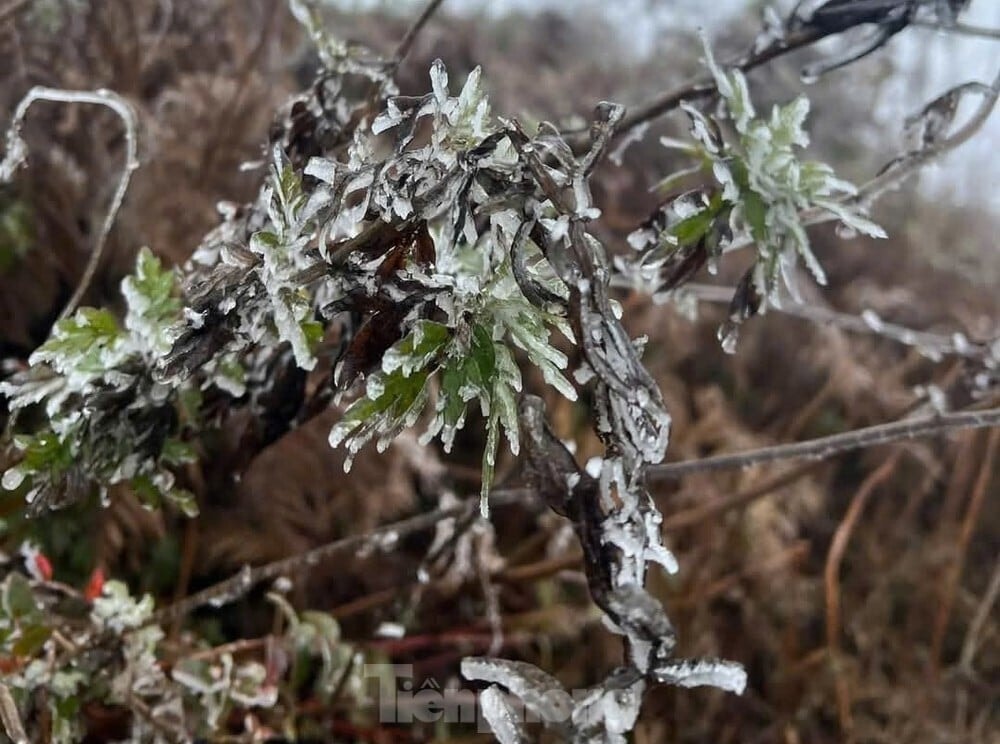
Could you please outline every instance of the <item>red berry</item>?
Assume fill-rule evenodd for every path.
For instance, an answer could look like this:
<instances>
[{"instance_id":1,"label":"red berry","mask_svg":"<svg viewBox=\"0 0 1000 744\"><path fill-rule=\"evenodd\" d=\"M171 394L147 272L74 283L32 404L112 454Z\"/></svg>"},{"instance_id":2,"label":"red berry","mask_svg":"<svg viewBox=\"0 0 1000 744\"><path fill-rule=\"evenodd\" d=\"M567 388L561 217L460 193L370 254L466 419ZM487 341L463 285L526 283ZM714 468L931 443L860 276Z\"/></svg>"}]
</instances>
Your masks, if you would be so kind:
<instances>
[{"instance_id":1,"label":"red berry","mask_svg":"<svg viewBox=\"0 0 1000 744\"><path fill-rule=\"evenodd\" d=\"M93 571L84 590L83 595L87 601L92 601L101 595L105 580L105 576L102 568L97 566Z\"/></svg>"},{"instance_id":2,"label":"red berry","mask_svg":"<svg viewBox=\"0 0 1000 744\"><path fill-rule=\"evenodd\" d=\"M51 581L53 574L53 568L50 560L42 552L37 552L33 557L34 563L40 577L45 581Z\"/></svg>"}]
</instances>

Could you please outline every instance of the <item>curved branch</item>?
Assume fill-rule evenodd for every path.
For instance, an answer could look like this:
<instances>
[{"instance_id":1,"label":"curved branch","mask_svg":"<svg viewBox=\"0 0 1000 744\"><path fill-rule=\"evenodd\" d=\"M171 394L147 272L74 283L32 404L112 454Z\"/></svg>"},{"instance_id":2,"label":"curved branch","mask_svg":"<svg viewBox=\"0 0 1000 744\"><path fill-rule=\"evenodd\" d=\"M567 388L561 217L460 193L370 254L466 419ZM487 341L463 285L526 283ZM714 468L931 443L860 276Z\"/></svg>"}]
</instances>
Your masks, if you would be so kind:
<instances>
[{"instance_id":1,"label":"curved branch","mask_svg":"<svg viewBox=\"0 0 1000 744\"><path fill-rule=\"evenodd\" d=\"M991 115L1000 97L1000 69L990 86L966 84L953 90L973 85L983 93L983 100L968 121L953 134L917 151L905 154L899 163L891 165L881 173L860 188L853 201L867 207L888 190L896 186L919 169L951 152L967 142L979 132Z\"/></svg>"},{"instance_id":2,"label":"curved branch","mask_svg":"<svg viewBox=\"0 0 1000 744\"><path fill-rule=\"evenodd\" d=\"M121 96L107 89L100 89L89 91L58 89L40 86L31 89L19 103L7 133L7 148L0 166L0 181L9 179L26 158L27 147L21 135L21 128L29 108L35 101L45 101L61 103L78 103L102 105L112 110L122 121L125 127L126 155L121 176L96 242L79 283L71 298L60 314L59 320L69 317L79 305L91 283L101 260L111 229L124 200L133 171L138 168L137 117L131 105Z\"/></svg>"}]
</instances>

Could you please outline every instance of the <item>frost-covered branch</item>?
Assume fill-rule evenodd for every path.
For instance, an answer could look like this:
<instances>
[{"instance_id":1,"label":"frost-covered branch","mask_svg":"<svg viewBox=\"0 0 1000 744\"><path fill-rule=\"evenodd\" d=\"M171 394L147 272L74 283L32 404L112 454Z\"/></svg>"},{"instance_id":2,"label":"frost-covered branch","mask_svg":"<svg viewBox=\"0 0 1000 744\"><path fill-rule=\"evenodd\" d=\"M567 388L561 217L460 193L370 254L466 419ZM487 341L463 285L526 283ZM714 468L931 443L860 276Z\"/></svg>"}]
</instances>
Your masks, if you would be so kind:
<instances>
[{"instance_id":1,"label":"frost-covered branch","mask_svg":"<svg viewBox=\"0 0 1000 744\"><path fill-rule=\"evenodd\" d=\"M1000 408L955 412L921 417L868 427L806 441L704 458L697 460L656 465L646 469L648 482L656 482L680 478L693 473L744 468L770 462L799 459L822 460L850 451L965 429L987 428L1000 426Z\"/></svg>"},{"instance_id":2,"label":"frost-covered branch","mask_svg":"<svg viewBox=\"0 0 1000 744\"><path fill-rule=\"evenodd\" d=\"M703 78L696 81L688 82L681 85L633 108L616 129L614 136L617 140L626 137L629 133L668 113L678 109L682 103L693 103L719 94L715 79ZM816 29L806 29L776 39L759 49L752 49L740 59L729 65L743 72L749 72L787 54L811 45L823 37Z\"/></svg>"},{"instance_id":3,"label":"frost-covered branch","mask_svg":"<svg viewBox=\"0 0 1000 744\"><path fill-rule=\"evenodd\" d=\"M920 112L907 120L907 129L915 140L915 147L888 164L883 171L859 189L854 202L867 207L888 190L892 189L918 170L950 153L973 138L983 127L995 108L1000 94L1000 69L990 86L975 81L954 87L932 101ZM950 132L960 103L963 97L970 94L980 95L981 101L967 121L955 131Z\"/></svg>"},{"instance_id":4,"label":"frost-covered branch","mask_svg":"<svg viewBox=\"0 0 1000 744\"><path fill-rule=\"evenodd\" d=\"M975 37L993 40L1000 40L1000 29L977 26L963 23L955 23L951 25L943 25L934 21L916 21L912 25L916 27L945 32L963 36Z\"/></svg>"},{"instance_id":5,"label":"frost-covered branch","mask_svg":"<svg viewBox=\"0 0 1000 744\"><path fill-rule=\"evenodd\" d=\"M783 22L770 7L764 14L764 26L750 49L739 58L725 65L729 68L747 73L789 53L811 46L824 39L844 33L864 24L875 24L876 30L868 46L831 61L810 66L803 71L803 78L809 80L857 60L879 47L893 35L907 26L918 26L963 33L974 33L995 38L996 30L970 27L956 22L957 13L943 3L932 7L937 0L901 0L897 2L874 3L868 8L855 9L837 0L831 0L803 16L797 7ZM622 121L613 135L616 139L628 137L633 131L678 108L684 103L690 104L719 94L718 80L703 79L685 83L634 108Z\"/></svg>"},{"instance_id":6,"label":"frost-covered branch","mask_svg":"<svg viewBox=\"0 0 1000 744\"><path fill-rule=\"evenodd\" d=\"M833 326L853 333L874 335L915 349L934 362L952 356L985 361L994 365L1000 365L1000 337L984 341L972 341L963 332L943 333L918 330L884 320L876 313L869 309L858 315L836 311L816 304L807 304L785 299L774 311L821 325ZM730 304L735 288L693 282L684 285L678 294L699 301L724 304Z\"/></svg>"},{"instance_id":7,"label":"frost-covered branch","mask_svg":"<svg viewBox=\"0 0 1000 744\"><path fill-rule=\"evenodd\" d=\"M313 566L324 564L341 555L357 552L364 549L380 551L393 549L399 541L414 533L432 528L448 520L461 521L475 512L474 502L466 501L456 505L427 512L384 526L363 534L353 535L319 546L304 553L256 567L247 566L235 575L155 612L150 621L164 623L188 614L199 607L208 606L218 607L237 600L262 582L275 580L281 577L299 578ZM523 496L516 491L495 491L492 498L498 503L510 503Z\"/></svg>"}]
</instances>

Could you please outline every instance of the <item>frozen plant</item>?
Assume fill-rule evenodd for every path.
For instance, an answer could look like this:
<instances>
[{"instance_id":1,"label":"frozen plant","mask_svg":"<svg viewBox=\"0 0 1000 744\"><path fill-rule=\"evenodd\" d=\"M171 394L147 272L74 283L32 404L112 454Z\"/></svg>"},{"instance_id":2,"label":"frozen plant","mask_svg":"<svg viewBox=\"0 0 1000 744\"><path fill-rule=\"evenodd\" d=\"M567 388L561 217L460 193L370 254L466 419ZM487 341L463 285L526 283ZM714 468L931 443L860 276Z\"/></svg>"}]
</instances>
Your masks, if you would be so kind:
<instances>
[{"instance_id":1,"label":"frozen plant","mask_svg":"<svg viewBox=\"0 0 1000 744\"><path fill-rule=\"evenodd\" d=\"M710 84L692 87L692 97L719 101L722 114L676 99L690 119L693 142L666 141L692 155L712 185L673 197L630 237L636 261L614 263L593 225L602 215L589 183L617 139L640 133L655 107L630 118L618 103L599 103L585 132L570 134L547 122L530 127L492 111L478 68L457 86L440 60L430 65L427 94L400 97L392 77L413 35L392 59L381 59L326 33L316 1L291 0L290 9L314 42L323 68L311 87L284 106L267 142L267 176L250 203L220 205L221 220L181 269L166 268L145 249L121 287L125 312L73 306L21 370L0 386L12 414L8 431L13 457L2 478L4 489L21 491L34 512L97 495L106 503L115 485L133 490L150 507L163 505L196 515L198 479L180 465L228 463L212 487L233 488L256 455L291 430L338 404L343 412L329 434L330 445L347 449L346 467L365 445L384 449L410 427L448 451L477 411L485 428L479 500L485 517L502 441L519 458L535 496L569 524L582 549L588 589L608 629L623 639L622 665L573 700L549 674L524 662L467 658L462 673L490 685L482 695L483 712L504 744L524 739L516 705L528 707L568 741L625 742L652 685L711 686L740 694L748 683L744 668L730 661L677 658L678 639L664 605L646 588L650 562L673 574L680 568L661 537L662 517L646 486L646 476L665 456L672 421L659 388L641 360L646 340L628 334L612 280L638 276L666 293L737 246L754 245L754 264L737 287L730 312L733 325L794 293L793 271L800 260L824 283L805 228L814 220L834 219L847 229L881 237L858 190L822 163L802 159L808 103L803 97L758 116L743 73L787 42L784 29L816 39L851 27L842 18L834 31L819 29L824 13L769 31L750 57L735 66L719 65L705 43ZM131 710L135 741L210 735L232 710L274 706L280 677L313 680L313 692L328 700L347 683L354 660L329 614L298 612L279 594L269 595L285 628L268 663L236 661L229 648L200 648L165 664L163 615L115 581L74 616L67 618L47 577L9 573L0 586L0 649L14 664L15 707L26 709L35 691L49 688L55 740L76 740L81 694ZM585 411L604 448L584 469L550 428L543 403L525 390L529 372ZM424 567L450 545L458 574L487 564L473 552L493 553L493 532L483 529L479 543L442 487L439 530ZM917 154L890 165L892 179L950 146L945 101L914 122ZM202 602L216 607L240 597L270 569L246 569ZM11 129L0 178L10 178L27 153L19 132L25 103ZM241 422L237 444L216 435L233 421ZM995 103L1000 84L967 88ZM109 221L120 203L134 160L129 157ZM734 326L722 331L727 351L735 344Z\"/></svg>"}]
</instances>

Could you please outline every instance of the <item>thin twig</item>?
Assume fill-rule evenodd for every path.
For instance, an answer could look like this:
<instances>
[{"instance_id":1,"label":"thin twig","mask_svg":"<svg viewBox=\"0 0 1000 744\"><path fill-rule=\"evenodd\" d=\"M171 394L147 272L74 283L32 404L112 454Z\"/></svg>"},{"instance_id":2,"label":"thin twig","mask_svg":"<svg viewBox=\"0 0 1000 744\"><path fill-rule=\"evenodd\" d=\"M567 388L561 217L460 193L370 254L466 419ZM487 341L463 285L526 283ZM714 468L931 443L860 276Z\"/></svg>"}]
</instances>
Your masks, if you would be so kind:
<instances>
[{"instance_id":1,"label":"thin twig","mask_svg":"<svg viewBox=\"0 0 1000 744\"><path fill-rule=\"evenodd\" d=\"M565 570L578 567L583 559L582 553L576 552L528 564L501 569L490 576L492 580L508 584L519 585L553 575ZM330 611L331 616L339 620L353 616L389 604L412 589L418 587L425 591L432 591L438 587L443 586L448 582L439 580L425 584L411 582L386 588L337 606Z\"/></svg>"},{"instance_id":2,"label":"thin twig","mask_svg":"<svg viewBox=\"0 0 1000 744\"><path fill-rule=\"evenodd\" d=\"M616 140L632 130L677 108L684 101L692 101L715 94L717 89L714 83L705 79L689 82L671 91L664 93L637 107L623 119L613 135ZM796 50L812 45L830 34L814 27L798 30L787 38L771 45L756 53L751 52L738 61L727 66L745 73ZM965 35L996 39L1000 38L1000 30L983 28L962 24L953 24L945 28L932 23L914 22L913 26L930 27Z\"/></svg>"},{"instance_id":3,"label":"thin twig","mask_svg":"<svg viewBox=\"0 0 1000 744\"><path fill-rule=\"evenodd\" d=\"M253 638L245 638L210 648L197 651L184 655L183 659L188 661L214 659L225 654L233 655L251 650L257 650L274 641L276 636L269 635Z\"/></svg>"},{"instance_id":4,"label":"thin twig","mask_svg":"<svg viewBox=\"0 0 1000 744\"><path fill-rule=\"evenodd\" d=\"M683 102L691 102L715 94L718 89L713 81L703 78L698 80L688 82L673 90L662 94L643 104L636 107L631 113L627 114L614 131L613 138L618 139L637 127L662 116L676 108ZM736 62L727 66L744 72L748 72L788 53L812 44L825 35L816 29L804 29L794 33L782 42L777 42L756 53L748 54Z\"/></svg>"},{"instance_id":5,"label":"thin twig","mask_svg":"<svg viewBox=\"0 0 1000 744\"><path fill-rule=\"evenodd\" d=\"M826 459L842 453L876 445L917 438L960 429L983 428L1000 426L1000 407L977 411L965 411L915 418L858 429L847 432L800 442L694 460L650 466L646 471L647 482L656 482L678 478L694 473L743 468L774 461L807 458L814 460Z\"/></svg>"},{"instance_id":6,"label":"thin twig","mask_svg":"<svg viewBox=\"0 0 1000 744\"><path fill-rule=\"evenodd\" d=\"M632 128L662 115L679 106L682 101L691 101L717 92L717 87L714 81L703 79L696 82L690 82L660 96L638 107L622 121L616 132L616 136L620 136ZM750 53L736 63L730 63L725 66L746 73L779 57L813 43L823 36L816 28L797 32L786 40L771 45L756 54Z\"/></svg>"},{"instance_id":7,"label":"thin twig","mask_svg":"<svg viewBox=\"0 0 1000 744\"><path fill-rule=\"evenodd\" d=\"M420 583L415 581L402 585L392 586L357 598L336 606L329 611L330 616L338 620L354 616L391 603Z\"/></svg>"},{"instance_id":8,"label":"thin twig","mask_svg":"<svg viewBox=\"0 0 1000 744\"><path fill-rule=\"evenodd\" d=\"M391 64L390 74L395 71L411 50L415 40L442 3L444 0L429 0L428 4L407 31L398 45Z\"/></svg>"},{"instance_id":9,"label":"thin twig","mask_svg":"<svg viewBox=\"0 0 1000 744\"><path fill-rule=\"evenodd\" d=\"M935 30L941 32L965 36L996 40L1000 40L1000 29L990 28L961 23L956 23L945 25L931 21L914 20L909 24L913 27L916 27Z\"/></svg>"},{"instance_id":10,"label":"thin twig","mask_svg":"<svg viewBox=\"0 0 1000 744\"><path fill-rule=\"evenodd\" d=\"M854 333L873 335L918 349L921 353L935 360L944 356L956 356L979 359L991 353L991 346L999 339L977 342L967 339L963 333L946 334L915 330L895 323L887 322L867 311L860 316L836 311L824 307L799 303L789 299L783 299L780 307L772 306L769 310L818 324L832 326ZM736 288L690 282L679 289L678 294L689 295L701 301L723 304L730 304Z\"/></svg>"},{"instance_id":11,"label":"thin twig","mask_svg":"<svg viewBox=\"0 0 1000 744\"><path fill-rule=\"evenodd\" d=\"M826 599L826 634L829 659L834 671L838 713L841 730L848 735L852 728L850 693L846 681L841 673L839 653L840 617L840 594L839 571L849 539L871 495L877 487L891 476L899 461L901 453L897 452L865 479L853 497L848 510L833 537L824 570L824 583Z\"/></svg>"},{"instance_id":12,"label":"thin twig","mask_svg":"<svg viewBox=\"0 0 1000 744\"><path fill-rule=\"evenodd\" d=\"M153 711L147 703L130 690L127 696L127 705L129 709L136 713L170 741L179 742L186 742L191 741L191 737L183 727L173 722L159 718Z\"/></svg>"},{"instance_id":13,"label":"thin twig","mask_svg":"<svg viewBox=\"0 0 1000 744\"><path fill-rule=\"evenodd\" d=\"M262 582L305 572L311 568L345 553L354 552L365 546L377 548L391 544L408 535L434 526L442 520L472 514L478 503L474 500L468 500L457 505L414 516L359 535L352 535L323 545L303 553L256 567L245 566L240 572L231 577L159 610L151 616L151 622L162 623L187 614L197 608L207 605L219 606L234 601ZM512 503L524 497L525 492L520 490L496 490L489 495L493 505Z\"/></svg>"},{"instance_id":14,"label":"thin twig","mask_svg":"<svg viewBox=\"0 0 1000 744\"><path fill-rule=\"evenodd\" d=\"M15 170L25 161L27 148L20 131L29 108L35 101L46 101L60 103L77 103L101 105L111 109L123 122L125 129L126 154L121 176L99 234L77 288L58 318L63 320L74 312L91 284L102 257L111 229L124 200L133 171L138 168L137 119L136 113L126 100L114 92L105 89L89 90L68 90L37 86L29 91L17 106L7 136L7 148L0 166L0 181L10 178Z\"/></svg>"},{"instance_id":15,"label":"thin twig","mask_svg":"<svg viewBox=\"0 0 1000 744\"><path fill-rule=\"evenodd\" d=\"M471 511L470 503L463 504L418 515L360 535L352 535L315 548L309 551L253 568L246 566L237 574L160 610L153 615L152 620L158 623L184 615L199 607L210 604L225 604L242 596L254 586L264 581L301 572L344 553L353 552L365 545L377 545L380 540L390 535L401 537L433 526L442 520L461 515Z\"/></svg>"},{"instance_id":16,"label":"thin twig","mask_svg":"<svg viewBox=\"0 0 1000 744\"><path fill-rule=\"evenodd\" d=\"M562 571L577 568L583 560L582 552L575 551L568 554L542 560L532 563L505 568L496 575L496 580L509 584L520 585L556 574Z\"/></svg>"},{"instance_id":17,"label":"thin twig","mask_svg":"<svg viewBox=\"0 0 1000 744\"><path fill-rule=\"evenodd\" d=\"M390 656L406 654L442 646L456 646L460 647L471 646L479 647L484 650L492 648L492 633L471 629L452 629L436 632L397 638L368 641L364 644L367 649L377 650ZM501 646L509 646L514 644L525 645L537 641L537 637L524 632L508 634Z\"/></svg>"}]
</instances>

